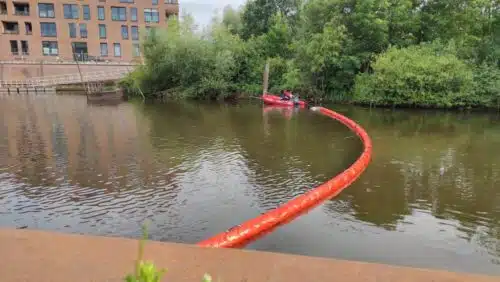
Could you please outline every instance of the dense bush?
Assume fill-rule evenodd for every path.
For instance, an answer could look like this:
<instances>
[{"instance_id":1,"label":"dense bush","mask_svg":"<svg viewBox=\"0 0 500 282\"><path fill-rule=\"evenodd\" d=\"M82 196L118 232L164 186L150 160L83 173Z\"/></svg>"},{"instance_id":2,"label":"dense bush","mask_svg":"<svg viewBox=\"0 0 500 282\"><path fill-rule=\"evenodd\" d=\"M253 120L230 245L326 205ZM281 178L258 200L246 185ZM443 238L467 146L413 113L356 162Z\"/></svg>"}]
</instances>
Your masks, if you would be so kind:
<instances>
[{"instance_id":1,"label":"dense bush","mask_svg":"<svg viewBox=\"0 0 500 282\"><path fill-rule=\"evenodd\" d=\"M314 100L368 103L375 105L391 105L449 107L498 107L498 73L500 66L500 5L498 1L438 0L417 1L411 0L368 0L364 1L342 0L249 0L240 11L226 6L222 19L215 19L210 27L201 32L193 29L193 19L188 16L170 21L166 30L157 30L145 36L142 44L144 64L121 83L128 92L148 98L171 97L206 99L220 99L232 94L258 95L262 90L262 76L266 60L271 63L269 90L275 92L287 87Z\"/></svg>"},{"instance_id":2,"label":"dense bush","mask_svg":"<svg viewBox=\"0 0 500 282\"><path fill-rule=\"evenodd\" d=\"M469 106L471 101L467 98L472 94L473 84L472 71L468 65L458 59L454 54L441 50L437 50L431 45L419 45L401 49L393 47L379 56L373 64L373 74L360 74L356 79L354 101L366 104L401 106L445 107L462 106Z\"/></svg>"},{"instance_id":3,"label":"dense bush","mask_svg":"<svg viewBox=\"0 0 500 282\"><path fill-rule=\"evenodd\" d=\"M473 95L468 96L468 101L471 106L475 106L477 107L482 106L494 108L500 110L500 70L497 66L493 66L485 64L480 65L475 67L474 72L474 78Z\"/></svg>"}]
</instances>

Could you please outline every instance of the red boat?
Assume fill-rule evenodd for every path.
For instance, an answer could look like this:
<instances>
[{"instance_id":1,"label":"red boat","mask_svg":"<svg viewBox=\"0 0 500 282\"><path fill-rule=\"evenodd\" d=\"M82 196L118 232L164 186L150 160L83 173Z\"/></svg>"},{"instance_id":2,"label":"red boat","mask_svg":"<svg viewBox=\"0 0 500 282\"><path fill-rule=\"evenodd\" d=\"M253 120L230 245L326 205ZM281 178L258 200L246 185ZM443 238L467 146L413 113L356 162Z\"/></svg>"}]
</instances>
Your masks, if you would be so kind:
<instances>
[{"instance_id":1,"label":"red boat","mask_svg":"<svg viewBox=\"0 0 500 282\"><path fill-rule=\"evenodd\" d=\"M261 97L264 103L264 104L271 105L279 106L292 107L296 106L301 108L306 106L306 102L304 101L299 100L298 102L295 102L291 100L283 100L278 96L267 94L265 94Z\"/></svg>"}]
</instances>

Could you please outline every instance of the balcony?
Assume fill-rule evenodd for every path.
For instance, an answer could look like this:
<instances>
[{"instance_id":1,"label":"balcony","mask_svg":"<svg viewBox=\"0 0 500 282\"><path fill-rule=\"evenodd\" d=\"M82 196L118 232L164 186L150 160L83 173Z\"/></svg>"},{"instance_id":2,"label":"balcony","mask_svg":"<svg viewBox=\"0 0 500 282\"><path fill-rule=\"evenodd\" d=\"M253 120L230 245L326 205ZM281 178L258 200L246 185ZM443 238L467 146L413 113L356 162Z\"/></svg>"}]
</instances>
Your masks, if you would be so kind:
<instances>
[{"instance_id":1,"label":"balcony","mask_svg":"<svg viewBox=\"0 0 500 282\"><path fill-rule=\"evenodd\" d=\"M0 15L7 15L8 11L7 9L7 5L5 1L1 1L0 4Z\"/></svg>"},{"instance_id":2,"label":"balcony","mask_svg":"<svg viewBox=\"0 0 500 282\"><path fill-rule=\"evenodd\" d=\"M13 3L14 9L14 15L23 16L29 16L30 14L30 7L28 3L23 3L15 2Z\"/></svg>"},{"instance_id":3,"label":"balcony","mask_svg":"<svg viewBox=\"0 0 500 282\"><path fill-rule=\"evenodd\" d=\"M2 21L3 33L6 34L19 34L19 24L16 22L12 22Z\"/></svg>"},{"instance_id":4,"label":"balcony","mask_svg":"<svg viewBox=\"0 0 500 282\"><path fill-rule=\"evenodd\" d=\"M168 14L173 14L177 15L179 12L179 6L177 0L166 0L165 3L165 13Z\"/></svg>"}]
</instances>

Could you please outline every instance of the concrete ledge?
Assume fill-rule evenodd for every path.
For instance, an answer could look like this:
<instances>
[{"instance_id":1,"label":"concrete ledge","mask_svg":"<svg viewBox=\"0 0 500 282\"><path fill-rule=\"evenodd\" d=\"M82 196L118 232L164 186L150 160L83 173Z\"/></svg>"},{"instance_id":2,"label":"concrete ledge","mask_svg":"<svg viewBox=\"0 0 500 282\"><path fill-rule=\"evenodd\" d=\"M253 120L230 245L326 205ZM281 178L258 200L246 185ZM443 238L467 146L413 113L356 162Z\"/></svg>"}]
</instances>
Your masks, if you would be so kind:
<instances>
[{"instance_id":1,"label":"concrete ledge","mask_svg":"<svg viewBox=\"0 0 500 282\"><path fill-rule=\"evenodd\" d=\"M154 261L157 265L168 269L164 281L201 281L202 275L206 272L212 275L215 281L227 282L280 281L292 282L317 281L331 281L354 282L368 281L395 282L423 282L438 281L455 282L462 281L489 282L500 281L499 277L464 274L374 264L262 252L228 249L212 249L180 244L152 242L145 244L145 259ZM15 281L57 282L122 281L124 276L133 270L138 244L136 240L119 238L73 235L40 231L0 229L0 270L2 282Z\"/></svg>"}]
</instances>

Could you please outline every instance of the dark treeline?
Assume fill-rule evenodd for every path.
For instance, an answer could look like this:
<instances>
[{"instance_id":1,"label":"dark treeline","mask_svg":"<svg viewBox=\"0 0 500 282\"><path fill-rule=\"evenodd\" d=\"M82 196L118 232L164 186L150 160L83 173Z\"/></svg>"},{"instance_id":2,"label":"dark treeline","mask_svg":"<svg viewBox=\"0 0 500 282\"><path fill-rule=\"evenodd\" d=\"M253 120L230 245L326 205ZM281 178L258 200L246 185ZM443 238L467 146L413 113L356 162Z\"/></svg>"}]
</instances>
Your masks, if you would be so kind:
<instances>
[{"instance_id":1,"label":"dark treeline","mask_svg":"<svg viewBox=\"0 0 500 282\"><path fill-rule=\"evenodd\" d=\"M143 41L144 64L122 82L124 86L134 93L141 89L148 98L171 96L204 99L218 99L237 93L256 95L261 93L263 67L270 60L270 92L277 92L284 88L289 88L304 97L317 101L323 100L389 106L447 107L500 107L500 0L298 0L250 0L241 9L225 8L221 19L214 19L210 27L202 32L195 31L192 18L185 16L181 20L171 19L166 30L151 30Z\"/></svg>"}]
</instances>

